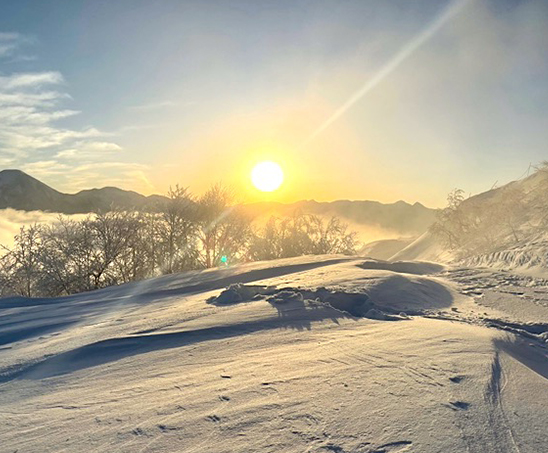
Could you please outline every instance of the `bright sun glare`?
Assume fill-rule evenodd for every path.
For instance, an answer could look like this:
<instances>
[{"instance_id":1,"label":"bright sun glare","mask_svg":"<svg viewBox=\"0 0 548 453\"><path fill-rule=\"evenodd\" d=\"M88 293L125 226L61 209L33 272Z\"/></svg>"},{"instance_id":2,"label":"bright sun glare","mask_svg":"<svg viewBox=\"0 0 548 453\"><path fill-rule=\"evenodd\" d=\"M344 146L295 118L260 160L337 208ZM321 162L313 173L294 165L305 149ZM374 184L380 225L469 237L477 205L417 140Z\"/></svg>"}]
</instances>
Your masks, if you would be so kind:
<instances>
[{"instance_id":1,"label":"bright sun glare","mask_svg":"<svg viewBox=\"0 0 548 453\"><path fill-rule=\"evenodd\" d=\"M284 178L284 174L282 169L279 164L271 161L265 161L257 164L253 169L251 173L251 179L254 186L259 190L265 192L271 192L279 188L283 182Z\"/></svg>"}]
</instances>

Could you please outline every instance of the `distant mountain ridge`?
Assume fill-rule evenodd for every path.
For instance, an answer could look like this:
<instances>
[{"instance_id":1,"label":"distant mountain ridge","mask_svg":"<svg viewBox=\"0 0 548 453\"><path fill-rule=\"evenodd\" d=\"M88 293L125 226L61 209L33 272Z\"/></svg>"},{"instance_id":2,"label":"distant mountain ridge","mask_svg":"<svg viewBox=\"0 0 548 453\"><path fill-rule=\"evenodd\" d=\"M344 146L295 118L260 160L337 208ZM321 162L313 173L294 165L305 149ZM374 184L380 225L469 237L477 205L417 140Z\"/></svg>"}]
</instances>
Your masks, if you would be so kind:
<instances>
[{"instance_id":1,"label":"distant mountain ridge","mask_svg":"<svg viewBox=\"0 0 548 453\"><path fill-rule=\"evenodd\" d=\"M167 200L165 196L157 195L145 196L136 192L124 190L113 187L106 187L98 189L83 190L75 194L66 194L56 190L20 170L2 170L0 174L0 209L10 208L25 211L39 211L56 212L64 214L78 214L109 210L115 207L126 209L153 210ZM359 201L341 200L330 202L317 202L313 200L305 200L287 204L276 202L262 202L247 204L240 207L254 218L272 215L284 216L299 212L327 217L336 216L354 225L371 226L389 230L404 236L417 236L425 232L434 221L436 211L417 203L412 205L403 201L389 204L385 204L375 201Z\"/></svg>"},{"instance_id":2,"label":"distant mountain ridge","mask_svg":"<svg viewBox=\"0 0 548 453\"><path fill-rule=\"evenodd\" d=\"M261 202L245 205L251 212L283 216L298 211L309 214L324 216L336 216L355 225L369 225L378 227L382 229L387 229L405 236L419 235L425 232L435 220L436 210L426 207L420 203L411 204L402 201L386 204L375 201L365 200L358 201L344 200L339 200L331 202L319 202L312 200L304 200L289 204L270 202Z\"/></svg>"},{"instance_id":3,"label":"distant mountain ridge","mask_svg":"<svg viewBox=\"0 0 548 453\"><path fill-rule=\"evenodd\" d=\"M37 179L19 170L2 170L0 174L0 209L11 208L30 212L35 210L68 214L77 214L111 210L113 206L128 209L132 208L139 209L154 207L166 199L159 195L144 196L136 192L124 190L113 187L106 187L98 189L83 190L75 194L68 194L60 192L43 183Z\"/></svg>"}]
</instances>

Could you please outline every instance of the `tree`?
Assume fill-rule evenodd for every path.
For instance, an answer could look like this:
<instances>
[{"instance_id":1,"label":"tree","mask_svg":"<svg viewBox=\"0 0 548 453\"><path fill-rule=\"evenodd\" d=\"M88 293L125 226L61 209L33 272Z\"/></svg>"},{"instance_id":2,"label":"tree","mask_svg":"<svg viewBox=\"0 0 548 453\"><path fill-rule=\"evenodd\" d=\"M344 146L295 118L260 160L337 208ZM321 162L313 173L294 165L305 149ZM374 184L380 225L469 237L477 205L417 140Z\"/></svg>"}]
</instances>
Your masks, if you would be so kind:
<instances>
[{"instance_id":1,"label":"tree","mask_svg":"<svg viewBox=\"0 0 548 453\"><path fill-rule=\"evenodd\" d=\"M197 228L197 206L191 195L188 193L187 188L182 188L177 185L174 189L170 188L168 192L168 199L163 208L161 214L161 222L159 230L164 250L164 261L161 265L163 273L171 273L193 268L196 266L197 254L195 236Z\"/></svg>"},{"instance_id":2,"label":"tree","mask_svg":"<svg viewBox=\"0 0 548 453\"><path fill-rule=\"evenodd\" d=\"M348 226L335 217L326 222L317 216L304 214L297 212L292 216L283 218L271 217L263 228L256 229L249 248L249 257L253 260L264 260L312 254L343 254L350 255L355 253L358 244L356 232L348 232Z\"/></svg>"},{"instance_id":3,"label":"tree","mask_svg":"<svg viewBox=\"0 0 548 453\"><path fill-rule=\"evenodd\" d=\"M505 228L511 236L514 242L518 243L520 239L520 226L524 223L528 213L526 208L525 199L525 195L522 189L514 184L504 188L501 194L501 200L494 206L495 211L491 217L493 221Z\"/></svg>"},{"instance_id":4,"label":"tree","mask_svg":"<svg viewBox=\"0 0 548 453\"><path fill-rule=\"evenodd\" d=\"M215 184L198 200L197 213L198 225L197 234L199 253L198 261L201 266L208 268L220 265L223 255L232 262L242 259L251 233L250 220L234 204L234 195L232 191L219 184Z\"/></svg>"},{"instance_id":5,"label":"tree","mask_svg":"<svg viewBox=\"0 0 548 453\"><path fill-rule=\"evenodd\" d=\"M93 288L98 288L118 283L118 276L116 270L116 260L120 258L132 242L134 238L134 234L139 228L138 222L133 213L119 210L114 210L104 213L99 213L93 218L89 218L84 221L86 228L89 228L92 235L93 247L91 255L91 275Z\"/></svg>"},{"instance_id":6,"label":"tree","mask_svg":"<svg viewBox=\"0 0 548 453\"><path fill-rule=\"evenodd\" d=\"M14 247L10 250L5 248L6 252L2 258L2 268L5 275L9 275L9 281L5 281L5 291L9 293L22 295L28 297L32 297L37 294L36 284L38 280L42 268L40 260L41 244L41 235L42 227L36 223L28 227L22 227L19 234L14 237Z\"/></svg>"},{"instance_id":7,"label":"tree","mask_svg":"<svg viewBox=\"0 0 548 453\"><path fill-rule=\"evenodd\" d=\"M438 212L436 222L431 226L430 231L442 238L448 248L453 250L463 245L466 235L470 228L470 224L469 220L464 214L461 205L464 200L464 191L460 189L455 189L447 195L447 206Z\"/></svg>"},{"instance_id":8,"label":"tree","mask_svg":"<svg viewBox=\"0 0 548 453\"><path fill-rule=\"evenodd\" d=\"M358 243L357 237L357 233L348 231L348 225L344 223L337 217L333 217L325 223L320 217L311 215L307 217L310 224L309 233L311 239L312 247L311 254L339 254L350 255L355 254Z\"/></svg>"},{"instance_id":9,"label":"tree","mask_svg":"<svg viewBox=\"0 0 548 453\"><path fill-rule=\"evenodd\" d=\"M90 220L76 221L60 216L54 224L45 226L42 231L42 247L40 258L43 269L41 283L42 292L46 295L53 296L63 294L70 294L93 289L91 277L93 266L92 258L94 254L94 238L90 227Z\"/></svg>"},{"instance_id":10,"label":"tree","mask_svg":"<svg viewBox=\"0 0 548 453\"><path fill-rule=\"evenodd\" d=\"M280 231L279 225L280 219L274 216L271 216L263 228L255 230L250 240L248 251L248 258L253 261L258 260L271 260L281 257L282 253L282 249Z\"/></svg>"},{"instance_id":11,"label":"tree","mask_svg":"<svg viewBox=\"0 0 548 453\"><path fill-rule=\"evenodd\" d=\"M326 222L317 216L298 214L283 218L271 218L263 229L252 231L252 221L235 202L233 192L220 185L214 185L196 201L185 188L170 189L166 203L159 212L133 212L116 209L91 215L79 221L60 216L53 224L24 227L14 239L14 246L0 257L0 295L20 294L28 297L70 294L142 279L162 273L171 273L191 269L217 266L226 261L233 263L253 259L271 259L310 254L341 253L353 254L357 243L355 233L348 232L347 226L335 218Z\"/></svg>"}]
</instances>

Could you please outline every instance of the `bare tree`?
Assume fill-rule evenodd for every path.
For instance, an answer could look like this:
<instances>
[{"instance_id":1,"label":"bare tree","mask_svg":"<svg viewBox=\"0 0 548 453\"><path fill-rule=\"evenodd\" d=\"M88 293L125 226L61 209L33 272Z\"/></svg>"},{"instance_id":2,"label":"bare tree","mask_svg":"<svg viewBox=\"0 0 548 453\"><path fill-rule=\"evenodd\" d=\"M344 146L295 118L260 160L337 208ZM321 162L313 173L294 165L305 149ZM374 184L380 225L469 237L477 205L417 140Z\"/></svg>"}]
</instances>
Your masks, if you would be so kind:
<instances>
[{"instance_id":1,"label":"bare tree","mask_svg":"<svg viewBox=\"0 0 548 453\"><path fill-rule=\"evenodd\" d=\"M525 200L525 194L523 190L515 185L511 185L504 188L501 201L495 206L497 212L492 216L493 220L498 221L511 235L511 236L516 244L520 241L520 227L527 221L528 214L527 206Z\"/></svg>"},{"instance_id":2,"label":"bare tree","mask_svg":"<svg viewBox=\"0 0 548 453\"><path fill-rule=\"evenodd\" d=\"M213 267L225 262L239 262L251 259L270 259L308 254L341 253L349 254L354 252L357 244L355 233L348 232L347 226L335 218L326 222L316 216L299 214L284 218L271 218L263 229L252 234L251 221L235 203L233 192L220 185L215 185L196 201L185 188L170 189L165 207L158 212L139 213L114 209L107 212L91 215L80 221L61 216L51 225L24 227L15 238L14 246L0 257L0 294L20 294L28 297L70 294L142 279L162 273L170 273L203 267Z\"/></svg>"},{"instance_id":3,"label":"bare tree","mask_svg":"<svg viewBox=\"0 0 548 453\"><path fill-rule=\"evenodd\" d=\"M446 245L453 250L463 245L466 236L470 228L470 222L461 207L461 205L464 200L464 191L461 189L455 189L447 195L447 206L437 212L437 219L430 229L435 234L442 238Z\"/></svg>"},{"instance_id":4,"label":"bare tree","mask_svg":"<svg viewBox=\"0 0 548 453\"><path fill-rule=\"evenodd\" d=\"M256 230L249 248L249 258L262 260L298 256L308 254L345 254L350 255L355 253L358 243L356 233L348 231L348 226L335 217L326 222L317 216L304 214L297 212L289 217L281 218L271 217L264 228Z\"/></svg>"},{"instance_id":5,"label":"bare tree","mask_svg":"<svg viewBox=\"0 0 548 453\"><path fill-rule=\"evenodd\" d=\"M133 237L133 233L138 226L138 222L131 213L119 210L115 210L105 213L100 213L94 218L87 219L85 226L91 230L94 245L92 253L91 271L92 283L94 288L98 288L118 283L115 262L125 251L131 242Z\"/></svg>"},{"instance_id":6,"label":"bare tree","mask_svg":"<svg viewBox=\"0 0 548 453\"><path fill-rule=\"evenodd\" d=\"M198 201L198 209L197 214L198 224L197 237L199 245L199 263L204 267L208 268L220 265L223 256L232 262L242 259L251 233L250 221L234 204L235 198L233 192L220 184L215 184Z\"/></svg>"},{"instance_id":7,"label":"bare tree","mask_svg":"<svg viewBox=\"0 0 548 453\"><path fill-rule=\"evenodd\" d=\"M93 288L91 280L94 239L92 232L89 226L89 218L85 221L76 221L60 216L56 223L44 227L42 231L42 250L40 254L40 258L43 268L41 286L43 294L52 296L62 294L71 294L77 292L89 290Z\"/></svg>"},{"instance_id":8,"label":"bare tree","mask_svg":"<svg viewBox=\"0 0 548 453\"><path fill-rule=\"evenodd\" d=\"M165 260L162 264L162 269L164 273L171 273L195 267L197 257L195 235L197 227L196 223L197 209L196 203L188 192L187 188L182 188L177 185L174 189L170 188L168 192L168 199L161 213L161 218L160 233L165 252Z\"/></svg>"},{"instance_id":9,"label":"bare tree","mask_svg":"<svg viewBox=\"0 0 548 453\"><path fill-rule=\"evenodd\" d=\"M312 246L311 254L341 254L350 255L355 254L358 243L357 237L357 233L348 231L348 225L344 223L337 217L332 217L327 223L319 217L311 215L307 217L310 224L309 233L311 238Z\"/></svg>"},{"instance_id":10,"label":"bare tree","mask_svg":"<svg viewBox=\"0 0 548 453\"><path fill-rule=\"evenodd\" d=\"M10 250L5 248L5 253L2 259L2 267L5 273L9 276L9 280L5 282L5 291L9 293L22 295L28 297L33 297L36 293L36 282L38 281L41 268L40 256L41 246L41 229L40 225L34 224L27 227L22 227L19 234L14 237L14 247Z\"/></svg>"},{"instance_id":11,"label":"bare tree","mask_svg":"<svg viewBox=\"0 0 548 453\"><path fill-rule=\"evenodd\" d=\"M278 258L282 256L282 232L279 226L280 219L272 215L263 228L255 230L251 238L248 250L248 256L250 260L270 260Z\"/></svg>"}]
</instances>

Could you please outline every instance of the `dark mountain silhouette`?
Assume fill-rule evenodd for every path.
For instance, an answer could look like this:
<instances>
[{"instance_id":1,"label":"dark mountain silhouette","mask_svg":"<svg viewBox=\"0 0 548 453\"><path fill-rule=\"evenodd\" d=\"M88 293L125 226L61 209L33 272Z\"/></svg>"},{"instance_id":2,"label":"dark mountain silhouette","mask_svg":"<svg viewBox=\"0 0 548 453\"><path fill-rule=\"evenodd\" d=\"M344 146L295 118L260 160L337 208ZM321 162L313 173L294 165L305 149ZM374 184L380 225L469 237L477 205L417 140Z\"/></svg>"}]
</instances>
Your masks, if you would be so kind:
<instances>
[{"instance_id":1,"label":"dark mountain silhouette","mask_svg":"<svg viewBox=\"0 0 548 453\"><path fill-rule=\"evenodd\" d=\"M2 170L0 174L0 209L9 208L27 211L37 210L67 214L88 213L100 211L107 211L115 207L126 209L153 210L166 201L166 197L158 195L145 196L135 192L112 187L108 187L97 189L83 190L75 194L68 194L57 191L33 177L19 170ZM336 216L355 225L373 226L391 230L400 234L409 236L422 234L434 222L435 210L426 207L419 203L411 204L401 201L389 205L374 201L356 201L342 200L331 202L318 202L311 200L304 200L289 204L266 202L248 204L240 207L254 218L273 215L284 216L300 212L328 217Z\"/></svg>"},{"instance_id":2,"label":"dark mountain silhouette","mask_svg":"<svg viewBox=\"0 0 548 453\"><path fill-rule=\"evenodd\" d=\"M107 187L99 189L84 190L74 194L68 194L62 193L52 188L33 177L19 170L2 170L0 174L0 209L9 208L27 211L36 210L68 214L85 213L110 210L114 206L126 209L134 208L139 209L153 208L166 198L158 195L145 196L132 191L123 190L113 187Z\"/></svg>"}]
</instances>

